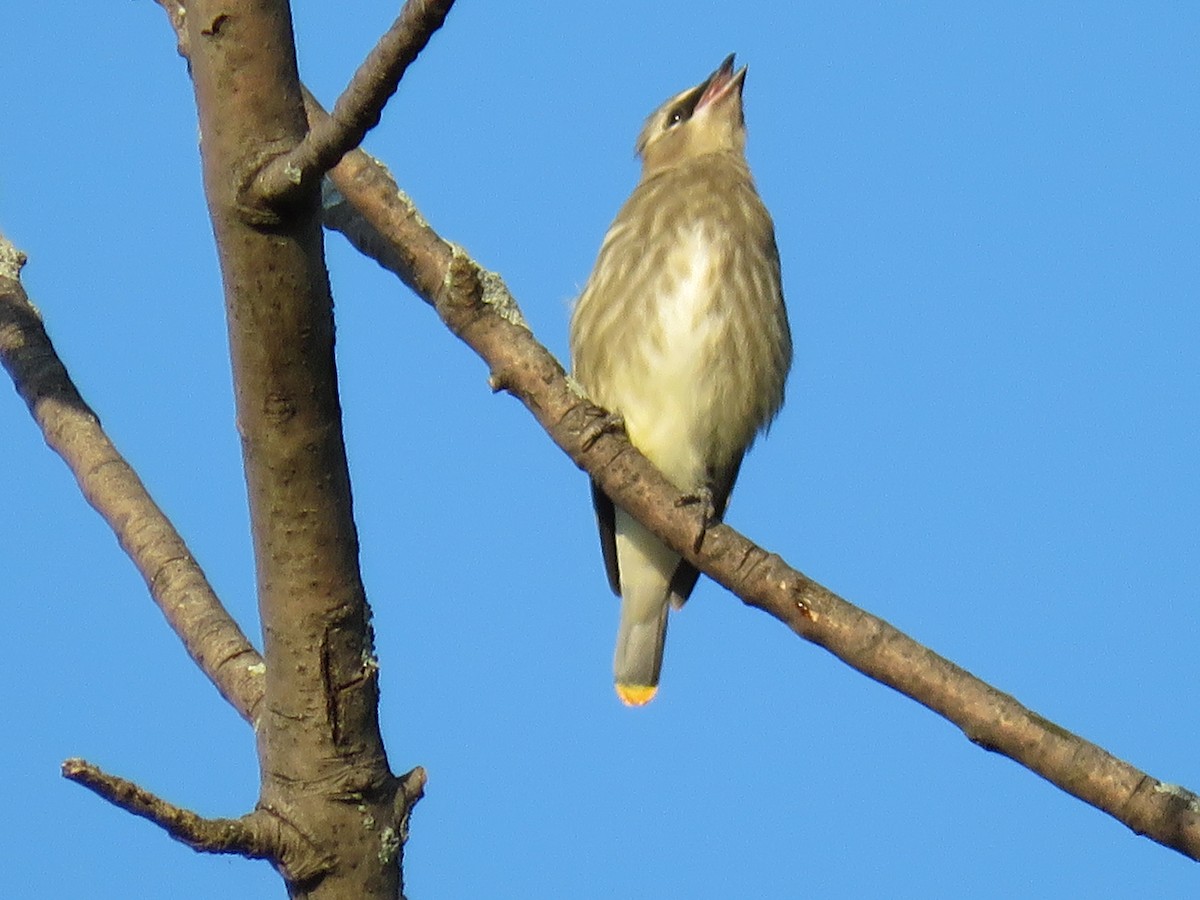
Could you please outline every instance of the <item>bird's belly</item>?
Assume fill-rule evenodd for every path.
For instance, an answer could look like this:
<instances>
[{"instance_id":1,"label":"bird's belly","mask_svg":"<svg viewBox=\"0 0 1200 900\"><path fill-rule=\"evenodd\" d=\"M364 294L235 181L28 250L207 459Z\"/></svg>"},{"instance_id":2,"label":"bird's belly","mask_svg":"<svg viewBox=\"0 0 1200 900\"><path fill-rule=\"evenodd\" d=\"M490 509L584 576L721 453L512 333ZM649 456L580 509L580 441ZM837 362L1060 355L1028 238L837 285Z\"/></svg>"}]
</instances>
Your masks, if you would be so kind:
<instances>
[{"instance_id":1,"label":"bird's belly","mask_svg":"<svg viewBox=\"0 0 1200 900\"><path fill-rule=\"evenodd\" d=\"M632 363L615 374L612 405L622 412L631 441L683 491L703 484L713 448L709 434L714 417L720 417L720 375L727 324L719 303L717 257L701 231L692 233L667 260L661 277L648 298L649 315L644 319L639 333L629 335L628 360Z\"/></svg>"}]
</instances>

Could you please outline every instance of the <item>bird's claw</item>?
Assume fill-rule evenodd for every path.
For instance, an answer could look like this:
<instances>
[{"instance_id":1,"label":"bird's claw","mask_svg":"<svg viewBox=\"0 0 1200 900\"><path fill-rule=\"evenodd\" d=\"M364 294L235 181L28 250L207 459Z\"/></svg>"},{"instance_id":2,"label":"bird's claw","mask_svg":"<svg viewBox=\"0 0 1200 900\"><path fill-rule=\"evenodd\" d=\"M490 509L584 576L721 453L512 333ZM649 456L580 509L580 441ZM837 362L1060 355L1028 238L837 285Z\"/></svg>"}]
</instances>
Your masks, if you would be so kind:
<instances>
[{"instance_id":1,"label":"bird's claw","mask_svg":"<svg viewBox=\"0 0 1200 900\"><path fill-rule=\"evenodd\" d=\"M594 415L587 420L581 430L581 444L584 451L589 451L598 439L606 434L625 434L625 424L622 415L606 412Z\"/></svg>"},{"instance_id":2,"label":"bird's claw","mask_svg":"<svg viewBox=\"0 0 1200 900\"><path fill-rule=\"evenodd\" d=\"M718 523L712 490L707 486L703 486L693 491L682 495L676 501L676 507L696 506L699 510L700 520L698 532L693 544L693 551L699 553L708 529Z\"/></svg>"}]
</instances>

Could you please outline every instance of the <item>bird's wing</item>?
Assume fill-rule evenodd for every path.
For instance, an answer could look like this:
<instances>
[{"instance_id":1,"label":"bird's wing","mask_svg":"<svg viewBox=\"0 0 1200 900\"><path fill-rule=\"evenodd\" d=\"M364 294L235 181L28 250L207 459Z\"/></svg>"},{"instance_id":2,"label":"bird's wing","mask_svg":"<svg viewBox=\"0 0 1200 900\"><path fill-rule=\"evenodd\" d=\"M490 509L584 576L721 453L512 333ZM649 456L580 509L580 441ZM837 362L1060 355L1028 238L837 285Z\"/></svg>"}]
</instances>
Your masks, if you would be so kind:
<instances>
[{"instance_id":1,"label":"bird's wing","mask_svg":"<svg viewBox=\"0 0 1200 900\"><path fill-rule=\"evenodd\" d=\"M610 587L615 595L620 595L619 567L616 546L615 517L615 507L612 500L605 494L595 481L591 481L591 486L604 564Z\"/></svg>"}]
</instances>

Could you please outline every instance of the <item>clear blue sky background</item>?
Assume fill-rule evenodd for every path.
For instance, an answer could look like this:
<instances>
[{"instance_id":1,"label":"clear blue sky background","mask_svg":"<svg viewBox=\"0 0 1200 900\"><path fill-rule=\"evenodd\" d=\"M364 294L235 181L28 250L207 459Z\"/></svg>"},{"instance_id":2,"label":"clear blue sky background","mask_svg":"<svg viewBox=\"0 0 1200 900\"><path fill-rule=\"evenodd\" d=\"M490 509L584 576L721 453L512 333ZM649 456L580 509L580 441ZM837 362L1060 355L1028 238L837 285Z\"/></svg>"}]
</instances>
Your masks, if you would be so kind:
<instances>
[{"instance_id":1,"label":"clear blue sky background","mask_svg":"<svg viewBox=\"0 0 1200 900\"><path fill-rule=\"evenodd\" d=\"M1049 717L1163 779L1200 789L1197 567L1200 539L1198 70L1200 7L1193 3L694 3L464 3L409 75L367 148L388 162L437 228L505 276L541 340L563 357L568 313L610 219L638 177L631 147L643 117L665 97L703 78L730 50L748 65L749 157L777 227L798 354L784 414L746 464L730 521L804 571ZM972 746L951 724L854 672L707 582L671 627L662 693L648 710L625 711L612 696L609 669L616 610L602 574L585 481L513 399L488 392L485 368L418 300L334 235L327 244L337 302L339 363L364 569L379 633L385 734L395 769L426 765L431 783L414 819L406 872L412 897L1175 897L1200 891L1200 870L1009 762ZM18 0L6 12L0 144L0 227L31 256L25 280L77 382L249 633L259 634L219 285L201 190L192 91L162 13L151 3L55 4ZM266 864L200 856L59 777L60 760L78 754L208 816L237 816L254 804L257 774L251 735L185 658L132 569L10 389L0 387L0 602L5 612L1 896L8 898L279 898L283 888ZM306 0L296 10L302 72L330 103L396 10L380 0L340 6Z\"/></svg>"}]
</instances>

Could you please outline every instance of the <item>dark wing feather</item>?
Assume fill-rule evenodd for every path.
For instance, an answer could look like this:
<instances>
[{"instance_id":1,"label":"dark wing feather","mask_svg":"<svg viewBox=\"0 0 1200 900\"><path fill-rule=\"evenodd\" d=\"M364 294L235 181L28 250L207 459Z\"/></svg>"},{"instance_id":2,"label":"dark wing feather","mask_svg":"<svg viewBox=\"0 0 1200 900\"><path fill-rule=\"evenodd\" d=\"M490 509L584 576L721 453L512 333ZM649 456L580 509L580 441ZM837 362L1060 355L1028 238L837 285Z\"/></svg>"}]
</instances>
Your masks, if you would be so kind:
<instances>
[{"instance_id":1,"label":"dark wing feather","mask_svg":"<svg viewBox=\"0 0 1200 900\"><path fill-rule=\"evenodd\" d=\"M612 501L600 488L595 481L591 481L591 487L605 569L612 592L620 597L619 569L616 548L615 531L615 507Z\"/></svg>"},{"instance_id":2,"label":"dark wing feather","mask_svg":"<svg viewBox=\"0 0 1200 900\"><path fill-rule=\"evenodd\" d=\"M738 475L744 454L739 454L726 469L712 475L709 485L712 495L714 521L721 521L726 510L731 492ZM687 601L695 587L700 573L696 568L686 561L681 561L673 574L670 586L672 608L681 608Z\"/></svg>"}]
</instances>

